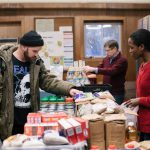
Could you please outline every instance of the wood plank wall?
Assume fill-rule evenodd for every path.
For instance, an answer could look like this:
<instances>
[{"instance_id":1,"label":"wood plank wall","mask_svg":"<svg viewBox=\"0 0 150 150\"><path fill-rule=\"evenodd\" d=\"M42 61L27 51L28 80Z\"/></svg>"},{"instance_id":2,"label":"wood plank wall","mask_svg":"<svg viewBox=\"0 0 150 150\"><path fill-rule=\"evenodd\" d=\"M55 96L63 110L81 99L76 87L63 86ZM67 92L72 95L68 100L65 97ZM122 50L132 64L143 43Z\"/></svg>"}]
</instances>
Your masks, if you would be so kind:
<instances>
[{"instance_id":1,"label":"wood plank wall","mask_svg":"<svg viewBox=\"0 0 150 150\"><path fill-rule=\"evenodd\" d=\"M49 3L45 4L40 3L32 4L26 3L18 4L20 3L12 4L5 4L1 3L0 6L0 37L4 36L9 37L8 35L12 34L14 36L20 36L24 33L35 28L35 18L55 18L56 22L55 30L57 30L60 25L72 25L74 30L74 59L77 60L81 59L86 61L86 64L93 66L97 66L98 63L101 62L101 59L95 59L93 58L89 59L85 59L83 55L84 53L83 27L84 21L89 20L118 20L122 22L122 49L123 55L127 57L129 64L128 71L126 77L127 81L135 81L136 77L135 66L135 62L130 56L128 51L127 40L130 34L137 29L137 23L139 19L145 16L150 14L150 4L132 4L106 3L77 3L73 4L67 3L66 4L62 3L56 4L58 3L52 4ZM99 76L98 80L101 81L102 76ZM10 23L12 25L10 28ZM15 26L13 29L13 24Z\"/></svg>"}]
</instances>

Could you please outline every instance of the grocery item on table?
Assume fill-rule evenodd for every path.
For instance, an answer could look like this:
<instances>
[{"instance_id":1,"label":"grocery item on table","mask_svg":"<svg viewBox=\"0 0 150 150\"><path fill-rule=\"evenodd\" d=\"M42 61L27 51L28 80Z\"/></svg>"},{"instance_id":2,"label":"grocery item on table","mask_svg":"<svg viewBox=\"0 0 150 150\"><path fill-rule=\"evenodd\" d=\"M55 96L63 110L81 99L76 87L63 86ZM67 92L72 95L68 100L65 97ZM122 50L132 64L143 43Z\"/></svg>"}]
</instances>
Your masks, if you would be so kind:
<instances>
[{"instance_id":1,"label":"grocery item on table","mask_svg":"<svg viewBox=\"0 0 150 150\"><path fill-rule=\"evenodd\" d=\"M49 145L60 145L69 144L69 142L65 137L61 136L60 136L58 132L53 130L48 130L44 132L43 139L44 144Z\"/></svg>"}]
</instances>

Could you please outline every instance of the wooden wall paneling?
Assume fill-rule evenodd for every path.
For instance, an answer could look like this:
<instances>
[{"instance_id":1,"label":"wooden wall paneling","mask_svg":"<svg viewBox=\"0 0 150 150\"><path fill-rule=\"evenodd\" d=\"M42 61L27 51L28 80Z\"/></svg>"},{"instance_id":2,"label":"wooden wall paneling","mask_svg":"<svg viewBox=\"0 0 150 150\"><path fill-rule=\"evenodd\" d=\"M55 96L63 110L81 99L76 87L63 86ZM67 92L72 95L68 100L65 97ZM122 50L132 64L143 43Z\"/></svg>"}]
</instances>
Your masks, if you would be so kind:
<instances>
[{"instance_id":1,"label":"wooden wall paneling","mask_svg":"<svg viewBox=\"0 0 150 150\"><path fill-rule=\"evenodd\" d=\"M24 21L22 17L0 17L0 32L1 30L0 34L0 38L17 38L21 36L24 29L23 28Z\"/></svg>"},{"instance_id":2,"label":"wooden wall paneling","mask_svg":"<svg viewBox=\"0 0 150 150\"><path fill-rule=\"evenodd\" d=\"M34 23L33 21L32 24L34 24L34 30L35 28L35 19L54 19L54 31L59 31L59 27L62 26L72 26L72 27L74 31L74 18L72 17L67 17L53 16L48 15L46 16L34 16L29 18L35 18L34 19ZM33 19L30 19L32 20L33 20Z\"/></svg>"},{"instance_id":3,"label":"wooden wall paneling","mask_svg":"<svg viewBox=\"0 0 150 150\"><path fill-rule=\"evenodd\" d=\"M81 50L83 46L83 41L80 40L82 40L81 35L82 37L82 33L81 30L82 32L81 20L81 16L79 17L80 16L76 16L74 22L74 39L75 43L74 54L74 59L77 60L83 60L82 54L82 50Z\"/></svg>"},{"instance_id":4,"label":"wooden wall paneling","mask_svg":"<svg viewBox=\"0 0 150 150\"><path fill-rule=\"evenodd\" d=\"M1 9L34 9L32 10L37 9L56 9L54 10L63 9L80 9L82 8L83 10L88 9L116 9L121 10L119 9L126 10L133 10L131 9L143 10L143 9L145 10L150 8L150 4L148 3L102 3L98 2L100 3L1 3L0 6Z\"/></svg>"},{"instance_id":5,"label":"wooden wall paneling","mask_svg":"<svg viewBox=\"0 0 150 150\"><path fill-rule=\"evenodd\" d=\"M59 31L59 27L62 26L72 26L73 31L74 29L74 18L70 17L56 17L55 20L55 31Z\"/></svg>"},{"instance_id":6,"label":"wooden wall paneling","mask_svg":"<svg viewBox=\"0 0 150 150\"><path fill-rule=\"evenodd\" d=\"M25 33L31 30L34 30L35 28L34 16L24 16L24 26L23 24L24 28L24 32L22 33Z\"/></svg>"},{"instance_id":7,"label":"wooden wall paneling","mask_svg":"<svg viewBox=\"0 0 150 150\"><path fill-rule=\"evenodd\" d=\"M126 45L125 47L127 51L128 64L129 64L128 66L127 77L126 77L128 81L135 81L136 79L136 71L135 60L131 57L129 53L129 48L127 43L127 47ZM127 19L127 25L126 29L127 27L126 37L126 41L128 41L128 39L131 33L135 31L137 28L137 17L133 16L128 16Z\"/></svg>"}]
</instances>

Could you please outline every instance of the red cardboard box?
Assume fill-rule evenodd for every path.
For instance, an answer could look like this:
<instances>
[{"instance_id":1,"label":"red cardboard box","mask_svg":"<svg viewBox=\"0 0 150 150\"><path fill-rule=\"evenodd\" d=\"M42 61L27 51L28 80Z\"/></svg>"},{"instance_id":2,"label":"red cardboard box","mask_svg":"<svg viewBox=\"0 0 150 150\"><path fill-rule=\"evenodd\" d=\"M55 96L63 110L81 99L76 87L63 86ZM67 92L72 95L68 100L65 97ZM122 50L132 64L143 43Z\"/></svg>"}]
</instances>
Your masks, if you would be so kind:
<instances>
[{"instance_id":1,"label":"red cardboard box","mask_svg":"<svg viewBox=\"0 0 150 150\"><path fill-rule=\"evenodd\" d=\"M70 118L66 120L73 126L77 139L78 142L84 141L85 140L82 129L81 124L78 122L73 118Z\"/></svg>"},{"instance_id":2,"label":"red cardboard box","mask_svg":"<svg viewBox=\"0 0 150 150\"><path fill-rule=\"evenodd\" d=\"M89 129L88 120L85 120L81 118L77 117L73 118L80 123L82 128L83 134L85 139L89 139L90 136L89 135L90 131L89 133Z\"/></svg>"},{"instance_id":3,"label":"red cardboard box","mask_svg":"<svg viewBox=\"0 0 150 150\"><path fill-rule=\"evenodd\" d=\"M77 139L75 134L73 126L68 122L64 119L60 119L58 122L60 135L61 134L63 134L68 140L71 144L76 144L77 143Z\"/></svg>"},{"instance_id":4,"label":"red cardboard box","mask_svg":"<svg viewBox=\"0 0 150 150\"><path fill-rule=\"evenodd\" d=\"M31 123L31 124L35 123L36 124L41 123L41 114L39 113L29 113L27 116L27 123Z\"/></svg>"},{"instance_id":5,"label":"red cardboard box","mask_svg":"<svg viewBox=\"0 0 150 150\"><path fill-rule=\"evenodd\" d=\"M44 128L38 124L32 124L26 123L24 127L24 134L29 136L33 136L36 135L41 136L44 132Z\"/></svg>"},{"instance_id":6,"label":"red cardboard box","mask_svg":"<svg viewBox=\"0 0 150 150\"><path fill-rule=\"evenodd\" d=\"M42 136L45 130L57 130L58 132L58 123L46 123L36 124L32 124L26 123L24 127L24 134L30 136L39 135L37 136Z\"/></svg>"},{"instance_id":7,"label":"red cardboard box","mask_svg":"<svg viewBox=\"0 0 150 150\"><path fill-rule=\"evenodd\" d=\"M65 118L66 120L67 116L65 113L61 112L57 113L48 113L42 114L42 122L48 123L52 122L56 122L61 119L64 118Z\"/></svg>"}]
</instances>

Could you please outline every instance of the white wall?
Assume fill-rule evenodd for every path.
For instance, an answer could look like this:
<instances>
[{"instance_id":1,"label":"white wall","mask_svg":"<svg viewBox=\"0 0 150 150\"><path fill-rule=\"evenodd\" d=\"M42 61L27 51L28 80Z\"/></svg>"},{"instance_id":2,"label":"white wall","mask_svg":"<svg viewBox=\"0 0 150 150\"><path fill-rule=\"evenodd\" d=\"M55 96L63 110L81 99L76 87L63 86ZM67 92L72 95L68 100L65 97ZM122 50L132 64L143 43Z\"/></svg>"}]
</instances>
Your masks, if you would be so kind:
<instances>
[{"instance_id":1,"label":"white wall","mask_svg":"<svg viewBox=\"0 0 150 150\"><path fill-rule=\"evenodd\" d=\"M52 3L50 2L59 3L150 3L150 0L0 0L0 3L29 3L27 2L38 3L36 2L41 3L48 2Z\"/></svg>"}]
</instances>

